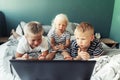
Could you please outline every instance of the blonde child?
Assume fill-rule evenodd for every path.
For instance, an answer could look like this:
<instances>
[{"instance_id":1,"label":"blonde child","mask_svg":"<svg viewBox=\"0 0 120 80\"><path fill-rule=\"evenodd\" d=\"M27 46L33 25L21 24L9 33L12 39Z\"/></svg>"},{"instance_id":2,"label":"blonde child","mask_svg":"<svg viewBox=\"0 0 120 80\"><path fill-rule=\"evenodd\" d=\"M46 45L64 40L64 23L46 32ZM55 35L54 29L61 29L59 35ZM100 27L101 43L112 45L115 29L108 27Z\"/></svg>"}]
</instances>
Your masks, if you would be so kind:
<instances>
[{"instance_id":1,"label":"blonde child","mask_svg":"<svg viewBox=\"0 0 120 80\"><path fill-rule=\"evenodd\" d=\"M72 56L74 57L74 60L87 60L91 58L92 57L96 57L100 56L104 52L101 44L100 41L94 38L94 29L92 25L86 22L81 22L76 28L74 32L75 40L72 41L71 46L71 51L70 51Z\"/></svg>"},{"instance_id":2,"label":"blonde child","mask_svg":"<svg viewBox=\"0 0 120 80\"><path fill-rule=\"evenodd\" d=\"M46 58L47 53L48 55L48 43L46 39L44 37L43 35L42 37L43 31L42 25L38 22L36 21L32 21L28 23L25 25L24 33L24 37L23 35L22 37L19 41L16 54L15 57L17 59L21 59L26 60L30 59L41 60L45 60Z\"/></svg>"},{"instance_id":3,"label":"blonde child","mask_svg":"<svg viewBox=\"0 0 120 80\"><path fill-rule=\"evenodd\" d=\"M72 58L69 53L70 40L70 36L71 37L69 32L67 31L66 30L67 25L68 23L68 19L66 15L64 14L60 14L56 15L57 16L53 19L52 26L53 30L48 33L48 36L50 40L50 44L51 48L50 50L50 54L47 55L48 59L52 60L55 56L57 52L60 52L63 56L65 60L71 60Z\"/></svg>"}]
</instances>

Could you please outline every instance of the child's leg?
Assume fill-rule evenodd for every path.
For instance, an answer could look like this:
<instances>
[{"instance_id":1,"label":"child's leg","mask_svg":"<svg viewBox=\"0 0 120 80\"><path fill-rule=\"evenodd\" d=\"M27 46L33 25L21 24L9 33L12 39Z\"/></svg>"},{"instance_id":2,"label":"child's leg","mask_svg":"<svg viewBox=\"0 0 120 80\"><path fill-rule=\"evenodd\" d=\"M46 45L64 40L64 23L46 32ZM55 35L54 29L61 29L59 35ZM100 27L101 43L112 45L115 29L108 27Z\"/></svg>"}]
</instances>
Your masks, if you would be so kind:
<instances>
[{"instance_id":1,"label":"child's leg","mask_svg":"<svg viewBox=\"0 0 120 80\"><path fill-rule=\"evenodd\" d=\"M53 60L55 56L56 52L51 52L49 53L48 53L47 57L46 55L46 60Z\"/></svg>"},{"instance_id":2,"label":"child's leg","mask_svg":"<svg viewBox=\"0 0 120 80\"><path fill-rule=\"evenodd\" d=\"M63 51L61 54L63 55L65 61L66 60L72 60L72 58L68 52L67 51Z\"/></svg>"},{"instance_id":3,"label":"child's leg","mask_svg":"<svg viewBox=\"0 0 120 80\"><path fill-rule=\"evenodd\" d=\"M11 32L16 39L20 37L20 35L16 33L14 29L13 28Z\"/></svg>"}]
</instances>

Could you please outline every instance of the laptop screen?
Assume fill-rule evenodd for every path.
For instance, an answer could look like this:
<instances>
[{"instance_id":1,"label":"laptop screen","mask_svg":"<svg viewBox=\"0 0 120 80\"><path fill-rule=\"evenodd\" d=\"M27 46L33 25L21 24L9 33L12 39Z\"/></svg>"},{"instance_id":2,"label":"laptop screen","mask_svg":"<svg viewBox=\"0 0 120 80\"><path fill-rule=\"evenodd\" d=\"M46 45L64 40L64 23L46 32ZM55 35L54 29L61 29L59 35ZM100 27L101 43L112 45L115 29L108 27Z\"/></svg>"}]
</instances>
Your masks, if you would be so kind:
<instances>
[{"instance_id":1,"label":"laptop screen","mask_svg":"<svg viewBox=\"0 0 120 80\"><path fill-rule=\"evenodd\" d=\"M11 63L15 69L21 79L22 80L90 80L91 75L93 71L95 63L97 62L95 61L78 61L80 60L76 61L65 61L61 60L63 61L56 60L50 61L46 61L30 60L10 60Z\"/></svg>"}]
</instances>

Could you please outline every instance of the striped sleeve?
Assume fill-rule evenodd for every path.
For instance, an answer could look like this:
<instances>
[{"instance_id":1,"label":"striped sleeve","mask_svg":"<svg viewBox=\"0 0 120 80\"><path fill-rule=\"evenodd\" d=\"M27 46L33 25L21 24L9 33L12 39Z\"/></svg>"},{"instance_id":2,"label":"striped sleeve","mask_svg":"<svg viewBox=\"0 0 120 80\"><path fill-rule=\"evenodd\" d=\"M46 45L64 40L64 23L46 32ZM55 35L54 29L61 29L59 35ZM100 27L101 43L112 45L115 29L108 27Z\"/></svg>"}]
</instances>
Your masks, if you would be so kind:
<instances>
[{"instance_id":1,"label":"striped sleeve","mask_svg":"<svg viewBox=\"0 0 120 80\"><path fill-rule=\"evenodd\" d=\"M76 57L77 55L78 48L77 44L75 40L72 40L71 42L70 53L72 57Z\"/></svg>"},{"instance_id":2,"label":"striped sleeve","mask_svg":"<svg viewBox=\"0 0 120 80\"><path fill-rule=\"evenodd\" d=\"M93 52L94 57L95 56L102 55L104 52L103 48L101 43L99 42L96 47L96 48Z\"/></svg>"},{"instance_id":3,"label":"striped sleeve","mask_svg":"<svg viewBox=\"0 0 120 80\"><path fill-rule=\"evenodd\" d=\"M93 48L94 46L93 53L92 51L93 56L95 56L102 55L104 52L101 42L98 40L94 40L92 46Z\"/></svg>"}]
</instances>

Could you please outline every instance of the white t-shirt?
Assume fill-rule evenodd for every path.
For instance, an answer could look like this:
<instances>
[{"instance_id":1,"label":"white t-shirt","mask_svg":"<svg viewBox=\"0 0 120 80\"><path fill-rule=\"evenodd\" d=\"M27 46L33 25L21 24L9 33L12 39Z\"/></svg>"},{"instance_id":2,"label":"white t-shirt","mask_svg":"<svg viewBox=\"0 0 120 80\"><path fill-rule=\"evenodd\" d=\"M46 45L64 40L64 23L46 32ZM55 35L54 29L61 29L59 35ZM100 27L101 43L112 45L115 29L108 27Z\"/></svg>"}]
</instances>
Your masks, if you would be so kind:
<instances>
[{"instance_id":1,"label":"white t-shirt","mask_svg":"<svg viewBox=\"0 0 120 80\"><path fill-rule=\"evenodd\" d=\"M43 36L42 35L42 40L41 44L37 47L33 49L31 48L26 39L24 35L19 41L17 49L17 52L22 54L27 53L33 53L41 51L42 52L48 50L48 43L45 37Z\"/></svg>"}]
</instances>

